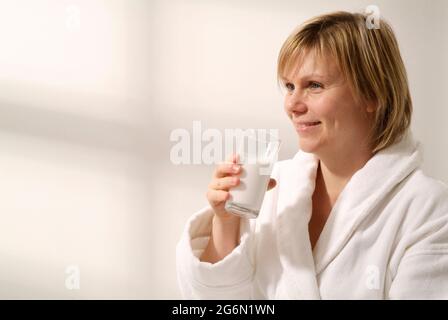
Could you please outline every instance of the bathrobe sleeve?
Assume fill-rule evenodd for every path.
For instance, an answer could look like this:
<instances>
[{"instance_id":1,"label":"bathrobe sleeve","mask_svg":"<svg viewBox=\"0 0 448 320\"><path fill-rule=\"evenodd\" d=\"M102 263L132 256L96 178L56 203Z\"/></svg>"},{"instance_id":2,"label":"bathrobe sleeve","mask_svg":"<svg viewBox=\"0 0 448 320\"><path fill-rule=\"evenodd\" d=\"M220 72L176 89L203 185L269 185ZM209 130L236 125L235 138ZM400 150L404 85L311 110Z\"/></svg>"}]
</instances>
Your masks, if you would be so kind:
<instances>
[{"instance_id":1,"label":"bathrobe sleeve","mask_svg":"<svg viewBox=\"0 0 448 320\"><path fill-rule=\"evenodd\" d=\"M252 282L254 270L250 257L251 238L250 223L248 219L241 219L240 230L240 244L228 255L222 260L214 264L199 261L199 257L207 246L210 236L212 225L213 212L210 207L206 207L193 215L188 222L177 246L176 251L177 277L182 296L186 299L251 299Z\"/></svg>"},{"instance_id":2,"label":"bathrobe sleeve","mask_svg":"<svg viewBox=\"0 0 448 320\"><path fill-rule=\"evenodd\" d=\"M399 271L392 284L389 294L389 299L448 299L448 248L439 252L435 249L408 255L402 261L399 268Z\"/></svg>"},{"instance_id":3,"label":"bathrobe sleeve","mask_svg":"<svg viewBox=\"0 0 448 320\"><path fill-rule=\"evenodd\" d=\"M406 245L407 249L401 260L389 291L389 298L394 299L448 299L448 192L444 192L435 199L428 195L427 208L422 208L420 212L427 212L424 216L426 217L425 222L420 224L408 237Z\"/></svg>"}]
</instances>

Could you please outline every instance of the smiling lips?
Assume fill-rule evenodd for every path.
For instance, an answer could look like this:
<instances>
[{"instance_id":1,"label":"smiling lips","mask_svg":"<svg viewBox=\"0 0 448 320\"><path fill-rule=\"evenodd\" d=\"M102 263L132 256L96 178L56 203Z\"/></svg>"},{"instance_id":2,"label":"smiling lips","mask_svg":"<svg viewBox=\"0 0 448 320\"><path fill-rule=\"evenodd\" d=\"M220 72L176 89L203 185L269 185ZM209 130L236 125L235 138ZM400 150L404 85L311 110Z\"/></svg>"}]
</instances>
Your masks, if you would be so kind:
<instances>
[{"instance_id":1,"label":"smiling lips","mask_svg":"<svg viewBox=\"0 0 448 320\"><path fill-rule=\"evenodd\" d=\"M296 127L300 132L304 132L321 124L321 122L319 121L302 121L295 123Z\"/></svg>"}]
</instances>

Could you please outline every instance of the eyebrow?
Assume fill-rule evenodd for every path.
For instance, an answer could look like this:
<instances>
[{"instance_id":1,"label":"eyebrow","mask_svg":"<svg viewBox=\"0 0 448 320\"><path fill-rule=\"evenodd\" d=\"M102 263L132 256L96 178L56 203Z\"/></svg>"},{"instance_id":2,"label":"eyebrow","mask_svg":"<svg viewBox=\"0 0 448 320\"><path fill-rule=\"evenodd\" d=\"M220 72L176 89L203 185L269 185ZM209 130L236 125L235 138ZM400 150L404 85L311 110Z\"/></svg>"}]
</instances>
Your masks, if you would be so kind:
<instances>
[{"instance_id":1,"label":"eyebrow","mask_svg":"<svg viewBox=\"0 0 448 320\"><path fill-rule=\"evenodd\" d=\"M301 80L313 78L327 79L329 77L320 74L314 73L313 74L309 74L302 77L299 79ZM290 82L291 80L286 77L283 77L282 75L281 80L283 81Z\"/></svg>"}]
</instances>

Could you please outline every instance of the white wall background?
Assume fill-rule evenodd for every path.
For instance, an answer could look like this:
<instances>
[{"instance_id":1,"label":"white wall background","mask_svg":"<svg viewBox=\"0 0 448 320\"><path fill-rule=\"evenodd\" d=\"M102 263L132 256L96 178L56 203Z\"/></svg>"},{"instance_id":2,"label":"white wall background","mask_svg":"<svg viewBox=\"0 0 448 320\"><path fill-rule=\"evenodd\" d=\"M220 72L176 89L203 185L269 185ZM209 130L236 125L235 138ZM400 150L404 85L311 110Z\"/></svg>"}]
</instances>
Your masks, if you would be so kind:
<instances>
[{"instance_id":1,"label":"white wall background","mask_svg":"<svg viewBox=\"0 0 448 320\"><path fill-rule=\"evenodd\" d=\"M170 132L178 127L192 131L193 120L200 120L203 128L278 128L283 142L280 159L290 158L297 150L296 136L283 112L281 95L276 84L276 60L281 43L296 25L315 15L336 10L363 11L368 4L375 4L395 29L408 71L414 103L413 131L425 147L425 170L430 175L448 183L447 149L448 121L448 2L444 1L288 1L246 1L174 0L167 1L119 0L0 0L0 298L88 298L123 298L152 299L179 298L175 269L175 247L187 217L206 204L205 191L214 166L202 165L175 166L170 161ZM65 268L77 264L81 273L80 290L67 290Z\"/></svg>"}]
</instances>

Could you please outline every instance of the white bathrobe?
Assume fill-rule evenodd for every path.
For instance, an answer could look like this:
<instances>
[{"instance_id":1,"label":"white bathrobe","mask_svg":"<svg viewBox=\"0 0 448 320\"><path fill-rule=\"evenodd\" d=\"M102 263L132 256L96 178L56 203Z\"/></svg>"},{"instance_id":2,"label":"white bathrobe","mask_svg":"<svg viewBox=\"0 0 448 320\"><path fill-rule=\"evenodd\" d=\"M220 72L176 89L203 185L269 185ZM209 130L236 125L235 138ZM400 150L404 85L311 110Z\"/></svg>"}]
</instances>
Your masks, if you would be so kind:
<instances>
[{"instance_id":1,"label":"white bathrobe","mask_svg":"<svg viewBox=\"0 0 448 320\"><path fill-rule=\"evenodd\" d=\"M314 155L300 151L292 159L275 163L272 176L277 182L277 186L265 194L259 217L253 220L241 219L241 243L224 259L214 264L200 262L198 258L206 247L211 230L212 210L208 207L194 214L188 223L177 247L177 262L178 280L183 297L190 299L448 299L448 190L446 185L424 175L420 168L422 158L419 146L410 133L398 143L379 152L367 162L365 166L354 174L339 196L333 208L313 251L309 240L308 225L312 209L312 199L318 162Z\"/></svg>"}]
</instances>

